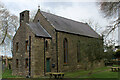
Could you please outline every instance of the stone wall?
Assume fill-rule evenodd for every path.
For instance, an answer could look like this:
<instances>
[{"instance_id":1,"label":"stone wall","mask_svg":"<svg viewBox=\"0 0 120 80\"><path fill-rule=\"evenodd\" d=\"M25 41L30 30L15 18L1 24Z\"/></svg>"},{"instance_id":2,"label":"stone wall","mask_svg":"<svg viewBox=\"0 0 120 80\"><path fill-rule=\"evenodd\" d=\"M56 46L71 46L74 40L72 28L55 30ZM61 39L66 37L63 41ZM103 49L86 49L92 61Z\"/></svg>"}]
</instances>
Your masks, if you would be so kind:
<instances>
[{"instance_id":1,"label":"stone wall","mask_svg":"<svg viewBox=\"0 0 120 80\"><path fill-rule=\"evenodd\" d=\"M103 48L103 43L102 39L90 38L91 37L80 36L72 34L70 34L62 32L58 32L58 57L59 63L58 61L59 66L59 70L60 72L69 71L73 71L78 69L82 69L89 68L90 64L90 63L87 58L88 58L86 54L87 54L88 51L88 54L92 54L90 52L93 50L88 48L90 47L88 46L95 45L96 45L95 41L96 42L100 42L99 43L96 44L98 45L99 45L100 48L103 49L102 46ZM66 38L68 42L68 63L66 64L64 64L64 55L63 42L64 38ZM81 57L80 62L77 62L77 46L79 40L80 42L80 53ZM95 67L98 67L103 66L103 62L99 61L101 62L94 62L94 64L97 64L93 66ZM93 49L98 50L96 46L92 46L93 48ZM99 51L97 54L99 55ZM94 53L96 52L95 50Z\"/></svg>"},{"instance_id":2,"label":"stone wall","mask_svg":"<svg viewBox=\"0 0 120 80\"><path fill-rule=\"evenodd\" d=\"M44 74L44 38L35 37L35 36L31 31L31 29L27 26L29 25L23 24L22 24L16 34L13 41L13 68L12 66L13 71L13 75L21 75L26 77L29 74L29 51L26 52L26 44L25 46L26 42L27 40L29 44L29 36L31 36L31 75L32 77L43 76ZM26 69L25 67L25 63L26 65L25 59L28 59L28 66ZM19 42L18 48L18 52L16 52L16 42ZM16 59L20 60L19 61L18 68L16 68Z\"/></svg>"},{"instance_id":3,"label":"stone wall","mask_svg":"<svg viewBox=\"0 0 120 80\"><path fill-rule=\"evenodd\" d=\"M25 48L25 42L26 36L25 35L26 29L24 25L26 24L22 23L21 26L21 28L20 26L17 32L14 37L13 42L13 60L12 65L13 63L12 71L13 69L13 75L22 75L24 67L23 65L24 63L23 59L24 60L23 56L24 58ZM16 66L16 59L18 59L18 65L19 65L17 69ZM16 43L18 42L18 51L16 51L16 45L17 47Z\"/></svg>"},{"instance_id":4,"label":"stone wall","mask_svg":"<svg viewBox=\"0 0 120 80\"><path fill-rule=\"evenodd\" d=\"M54 63L56 65L57 64L56 59L56 32L54 28L51 23L47 20L48 19L44 17L40 11L39 9L38 11L33 22L37 23L39 21L42 26L42 28L43 26L45 30L50 34L52 38L49 40L47 39L45 40L48 40L49 50L44 52L47 54L46 55L46 58L50 57L50 64ZM57 66L54 67L56 68L51 68L51 69L51 71L56 72L57 70ZM47 56L48 55L50 56ZM51 67L51 64L50 66Z\"/></svg>"}]
</instances>

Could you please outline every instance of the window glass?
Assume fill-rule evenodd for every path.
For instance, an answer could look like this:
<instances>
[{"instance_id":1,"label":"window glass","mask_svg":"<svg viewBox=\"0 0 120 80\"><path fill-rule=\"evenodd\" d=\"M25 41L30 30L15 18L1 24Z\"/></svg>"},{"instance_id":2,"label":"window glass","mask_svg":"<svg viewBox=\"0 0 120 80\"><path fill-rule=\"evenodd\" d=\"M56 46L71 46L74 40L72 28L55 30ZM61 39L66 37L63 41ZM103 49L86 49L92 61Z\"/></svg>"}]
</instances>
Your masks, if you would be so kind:
<instances>
[{"instance_id":1,"label":"window glass","mask_svg":"<svg viewBox=\"0 0 120 80\"><path fill-rule=\"evenodd\" d=\"M64 55L64 63L66 64L68 61L68 42L66 38L65 38L63 42Z\"/></svg>"},{"instance_id":2,"label":"window glass","mask_svg":"<svg viewBox=\"0 0 120 80\"><path fill-rule=\"evenodd\" d=\"M48 41L46 39L45 46L46 50L48 50Z\"/></svg>"},{"instance_id":3,"label":"window glass","mask_svg":"<svg viewBox=\"0 0 120 80\"><path fill-rule=\"evenodd\" d=\"M80 52L80 41L78 41L77 44L77 62L80 62L80 55L81 57Z\"/></svg>"},{"instance_id":4,"label":"window glass","mask_svg":"<svg viewBox=\"0 0 120 80\"><path fill-rule=\"evenodd\" d=\"M26 47L25 45L26 49L26 53L27 52L29 48L28 41L27 39L26 43Z\"/></svg>"},{"instance_id":5,"label":"window glass","mask_svg":"<svg viewBox=\"0 0 120 80\"><path fill-rule=\"evenodd\" d=\"M25 61L25 68L29 67L28 66L28 58L26 58Z\"/></svg>"},{"instance_id":6,"label":"window glass","mask_svg":"<svg viewBox=\"0 0 120 80\"><path fill-rule=\"evenodd\" d=\"M19 43L17 41L16 46L16 52L18 52L18 45Z\"/></svg>"},{"instance_id":7,"label":"window glass","mask_svg":"<svg viewBox=\"0 0 120 80\"><path fill-rule=\"evenodd\" d=\"M16 59L16 68L18 68L18 63L19 65L18 59Z\"/></svg>"}]
</instances>

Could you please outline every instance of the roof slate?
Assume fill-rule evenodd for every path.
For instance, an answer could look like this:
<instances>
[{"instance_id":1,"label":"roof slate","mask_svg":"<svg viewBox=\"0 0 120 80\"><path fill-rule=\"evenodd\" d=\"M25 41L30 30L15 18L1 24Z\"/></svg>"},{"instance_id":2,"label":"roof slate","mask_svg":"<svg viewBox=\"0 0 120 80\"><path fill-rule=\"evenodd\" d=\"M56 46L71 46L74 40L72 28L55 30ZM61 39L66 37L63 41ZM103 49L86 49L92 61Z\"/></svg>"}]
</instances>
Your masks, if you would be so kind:
<instances>
[{"instance_id":1,"label":"roof slate","mask_svg":"<svg viewBox=\"0 0 120 80\"><path fill-rule=\"evenodd\" d=\"M51 38L51 35L42 27L43 26L39 24L41 23L35 23L31 22L28 24L29 26L32 30L35 35L39 37L44 37Z\"/></svg>"},{"instance_id":2,"label":"roof slate","mask_svg":"<svg viewBox=\"0 0 120 80\"><path fill-rule=\"evenodd\" d=\"M49 13L48 13L41 11L42 14L44 14L42 15L46 17L51 24L53 24L55 29L59 31L62 31L70 33L82 35L92 37L98 38L101 36L97 34L89 25L85 23L79 22L69 19L62 17Z\"/></svg>"}]
</instances>

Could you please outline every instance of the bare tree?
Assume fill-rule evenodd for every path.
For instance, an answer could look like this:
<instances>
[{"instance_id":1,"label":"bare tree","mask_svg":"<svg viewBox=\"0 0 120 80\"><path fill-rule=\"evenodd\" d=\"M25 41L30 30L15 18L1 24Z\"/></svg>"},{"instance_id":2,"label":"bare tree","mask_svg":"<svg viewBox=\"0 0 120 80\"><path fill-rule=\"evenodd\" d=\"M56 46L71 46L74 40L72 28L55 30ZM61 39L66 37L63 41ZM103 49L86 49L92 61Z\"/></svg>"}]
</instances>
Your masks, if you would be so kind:
<instances>
[{"instance_id":1,"label":"bare tree","mask_svg":"<svg viewBox=\"0 0 120 80\"><path fill-rule=\"evenodd\" d=\"M120 8L120 3L119 0L118 0L118 2L99 2L98 4L100 5L100 10L101 10L101 12L103 13L105 18L112 18L113 16L114 18L117 17L118 15L120 15L118 12L118 10L120 10L119 8ZM118 19L113 21L113 23L114 25L112 26L108 29L108 33L107 33L106 38L111 32L114 31L118 26L119 23L120 23L120 20L119 17L117 18ZM116 16L117 15L117 16Z\"/></svg>"},{"instance_id":2,"label":"bare tree","mask_svg":"<svg viewBox=\"0 0 120 80\"><path fill-rule=\"evenodd\" d=\"M5 54L6 58L6 68L8 65L8 61L6 53L6 50L8 50L6 46L8 46L11 41L14 34L17 30L18 24L18 17L12 14L6 9L2 3L0 3L0 46L4 47ZM4 43L7 42L9 43Z\"/></svg>"},{"instance_id":3,"label":"bare tree","mask_svg":"<svg viewBox=\"0 0 120 80\"><path fill-rule=\"evenodd\" d=\"M0 33L1 31L0 36L0 40L1 40L0 44L2 44L6 41L5 40L7 36L9 39L12 39L12 37L14 33L17 29L18 25L18 17L12 14L10 14L10 12L5 8L3 4L0 4Z\"/></svg>"},{"instance_id":4,"label":"bare tree","mask_svg":"<svg viewBox=\"0 0 120 80\"><path fill-rule=\"evenodd\" d=\"M104 17L110 18L116 15L118 11L117 12L118 8L120 2L101 2L99 3L100 5L100 10L105 14Z\"/></svg>"}]
</instances>

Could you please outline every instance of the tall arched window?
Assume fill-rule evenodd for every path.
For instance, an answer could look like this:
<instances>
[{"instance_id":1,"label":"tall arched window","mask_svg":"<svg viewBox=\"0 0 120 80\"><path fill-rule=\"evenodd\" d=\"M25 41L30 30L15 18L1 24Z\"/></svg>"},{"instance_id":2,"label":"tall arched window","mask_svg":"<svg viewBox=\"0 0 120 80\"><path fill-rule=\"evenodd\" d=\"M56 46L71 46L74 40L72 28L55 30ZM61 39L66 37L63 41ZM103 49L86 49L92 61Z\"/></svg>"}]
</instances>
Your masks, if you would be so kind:
<instances>
[{"instance_id":1,"label":"tall arched window","mask_svg":"<svg viewBox=\"0 0 120 80\"><path fill-rule=\"evenodd\" d=\"M68 61L68 42L66 38L65 38L63 42L64 55L64 63L66 64Z\"/></svg>"}]
</instances>

